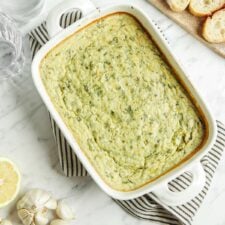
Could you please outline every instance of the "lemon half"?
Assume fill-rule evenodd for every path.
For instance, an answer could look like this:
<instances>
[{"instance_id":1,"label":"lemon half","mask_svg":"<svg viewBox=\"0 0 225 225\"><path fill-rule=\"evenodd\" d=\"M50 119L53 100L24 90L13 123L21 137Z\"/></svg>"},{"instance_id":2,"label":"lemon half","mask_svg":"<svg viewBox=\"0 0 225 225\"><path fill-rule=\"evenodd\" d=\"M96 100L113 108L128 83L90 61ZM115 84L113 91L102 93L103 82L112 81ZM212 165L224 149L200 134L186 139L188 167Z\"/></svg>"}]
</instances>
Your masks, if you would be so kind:
<instances>
[{"instance_id":1,"label":"lemon half","mask_svg":"<svg viewBox=\"0 0 225 225\"><path fill-rule=\"evenodd\" d=\"M7 205L12 201L14 200L17 195L19 191L20 185L20 174L18 169L16 165L11 161L9 159L0 157L0 208L1 208Z\"/></svg>"}]
</instances>

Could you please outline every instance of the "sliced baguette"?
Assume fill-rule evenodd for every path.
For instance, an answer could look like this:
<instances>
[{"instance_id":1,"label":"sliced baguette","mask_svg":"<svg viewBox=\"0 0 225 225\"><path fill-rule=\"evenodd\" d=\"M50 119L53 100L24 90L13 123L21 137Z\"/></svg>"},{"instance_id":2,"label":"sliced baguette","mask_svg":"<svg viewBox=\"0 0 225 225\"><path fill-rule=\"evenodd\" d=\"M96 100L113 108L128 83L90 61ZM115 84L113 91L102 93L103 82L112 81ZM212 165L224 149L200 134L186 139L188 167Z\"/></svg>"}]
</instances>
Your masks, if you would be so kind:
<instances>
[{"instance_id":1,"label":"sliced baguette","mask_svg":"<svg viewBox=\"0 0 225 225\"><path fill-rule=\"evenodd\" d=\"M190 2L190 0L167 0L167 2L171 10L176 12L180 12L186 9Z\"/></svg>"},{"instance_id":2,"label":"sliced baguette","mask_svg":"<svg viewBox=\"0 0 225 225\"><path fill-rule=\"evenodd\" d=\"M225 5L225 0L191 0L189 6L189 10L193 15L201 17L202 16L204 16L211 15L214 11L218 10L223 7L224 3Z\"/></svg>"},{"instance_id":3,"label":"sliced baguette","mask_svg":"<svg viewBox=\"0 0 225 225\"><path fill-rule=\"evenodd\" d=\"M212 17L208 17L205 22L203 26L203 29L202 34L206 41L213 43L220 43L225 42L225 9L222 9L214 13Z\"/></svg>"}]
</instances>

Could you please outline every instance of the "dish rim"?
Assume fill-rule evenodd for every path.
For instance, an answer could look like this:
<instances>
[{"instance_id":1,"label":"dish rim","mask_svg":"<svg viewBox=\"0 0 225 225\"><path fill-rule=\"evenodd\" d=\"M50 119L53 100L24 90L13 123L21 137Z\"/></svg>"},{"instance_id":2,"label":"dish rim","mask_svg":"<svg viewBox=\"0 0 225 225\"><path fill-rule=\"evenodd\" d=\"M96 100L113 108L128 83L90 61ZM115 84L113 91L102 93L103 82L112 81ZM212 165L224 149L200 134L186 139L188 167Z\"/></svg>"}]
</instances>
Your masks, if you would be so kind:
<instances>
[{"instance_id":1,"label":"dish rim","mask_svg":"<svg viewBox=\"0 0 225 225\"><path fill-rule=\"evenodd\" d=\"M123 4L125 3L101 8L78 21L62 31L53 38L44 46L41 49L36 55L32 64L32 74L35 85L43 101L72 148L75 152L90 174L96 182L106 193L115 198L124 200L134 198L142 195L155 189L162 183L170 180L188 169L193 163L197 162L210 147L215 139L215 131L216 129L215 122L208 108L197 91L187 77L181 65L177 63L177 61L165 41L161 36L159 31L155 27L150 18L138 7L131 4ZM129 191L120 191L113 188L106 183L106 182L96 170L86 154L79 146L71 131L63 121L63 119L55 108L45 88L40 75L39 67L42 61L49 52L58 45L60 44L79 30L84 28L96 20L98 20L109 14L117 13L119 12L124 12L130 14L138 20L140 24L144 27L156 44L174 70L175 70L177 75L184 85L182 85L195 100L195 104L200 108L206 120L208 129L208 138L204 146L189 158L183 162L176 165L176 167L162 175L156 179L145 184L139 188ZM141 15L143 19L140 19Z\"/></svg>"}]
</instances>

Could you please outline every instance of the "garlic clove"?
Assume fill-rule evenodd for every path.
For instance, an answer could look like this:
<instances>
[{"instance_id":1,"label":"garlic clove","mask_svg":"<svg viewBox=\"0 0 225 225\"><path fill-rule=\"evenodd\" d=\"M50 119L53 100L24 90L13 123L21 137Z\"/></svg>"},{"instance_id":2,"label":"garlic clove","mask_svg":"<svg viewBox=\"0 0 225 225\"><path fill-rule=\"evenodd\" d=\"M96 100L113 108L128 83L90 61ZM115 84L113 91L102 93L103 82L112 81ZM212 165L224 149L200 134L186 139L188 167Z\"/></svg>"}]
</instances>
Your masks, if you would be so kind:
<instances>
[{"instance_id":1,"label":"garlic clove","mask_svg":"<svg viewBox=\"0 0 225 225\"><path fill-rule=\"evenodd\" d=\"M35 225L46 225L49 221L49 220L45 215L44 213L40 212L39 212L35 214L34 221Z\"/></svg>"},{"instance_id":2,"label":"garlic clove","mask_svg":"<svg viewBox=\"0 0 225 225\"><path fill-rule=\"evenodd\" d=\"M40 189L32 189L32 190L28 192L28 196L29 195L31 200L36 207L39 208L43 207L47 201L51 198L51 194L48 192L44 190Z\"/></svg>"},{"instance_id":3,"label":"garlic clove","mask_svg":"<svg viewBox=\"0 0 225 225\"><path fill-rule=\"evenodd\" d=\"M56 213L59 218L65 220L70 220L74 219L74 215L71 208L63 201L61 200L57 202L59 203L58 204L56 209Z\"/></svg>"},{"instance_id":4,"label":"garlic clove","mask_svg":"<svg viewBox=\"0 0 225 225\"><path fill-rule=\"evenodd\" d=\"M18 213L18 216L24 225L31 225L34 219L34 213L31 212L27 209L19 209L17 213Z\"/></svg>"},{"instance_id":5,"label":"garlic clove","mask_svg":"<svg viewBox=\"0 0 225 225\"><path fill-rule=\"evenodd\" d=\"M52 220L50 224L51 225L69 225L70 224L69 221L64 220L60 219L54 219L56 220Z\"/></svg>"},{"instance_id":6,"label":"garlic clove","mask_svg":"<svg viewBox=\"0 0 225 225\"><path fill-rule=\"evenodd\" d=\"M47 209L54 210L57 208L57 201L53 198L51 197L45 204L45 206Z\"/></svg>"},{"instance_id":7,"label":"garlic clove","mask_svg":"<svg viewBox=\"0 0 225 225\"><path fill-rule=\"evenodd\" d=\"M12 225L11 221L10 221L6 219L1 219L0 221L0 225Z\"/></svg>"}]
</instances>

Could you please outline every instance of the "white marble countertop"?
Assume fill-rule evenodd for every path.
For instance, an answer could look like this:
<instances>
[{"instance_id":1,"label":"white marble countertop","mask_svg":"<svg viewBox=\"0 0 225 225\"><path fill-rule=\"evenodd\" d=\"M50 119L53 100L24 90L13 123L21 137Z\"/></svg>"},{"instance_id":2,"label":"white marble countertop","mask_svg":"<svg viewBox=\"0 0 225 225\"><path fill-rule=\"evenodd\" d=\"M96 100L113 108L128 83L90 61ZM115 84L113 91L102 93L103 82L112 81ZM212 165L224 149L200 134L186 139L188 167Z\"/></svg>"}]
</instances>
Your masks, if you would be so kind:
<instances>
[{"instance_id":1,"label":"white marble countertop","mask_svg":"<svg viewBox=\"0 0 225 225\"><path fill-rule=\"evenodd\" d=\"M60 171L58 163L57 152L49 122L48 114L42 102L35 89L31 79L30 66L28 59L24 74L14 83L9 81L0 84L0 154L9 157L17 163L22 173L22 180L21 195L27 189L36 187L50 190L58 198L72 195L73 203L76 213L77 219L74 224L81 225L91 225L95 224L102 225L143 225L155 224L148 221L138 220L126 213L98 188L91 178L68 178L63 176ZM225 60L208 49L159 12L144 0L131 0L141 6L160 26L169 40L174 52L186 69L190 78L211 107L216 119L225 122ZM225 205L225 156L221 162L208 195L195 218L194 225L201 225L205 224L216 225L220 225L225 224L225 215L224 211ZM13 218L14 224L17 224L15 213L14 203L8 207L0 210L0 217L8 215ZM46 0L47 3L45 13L61 0ZM94 0L95 4L100 6L117 0ZM29 23L30 28L42 18Z\"/></svg>"}]
</instances>

